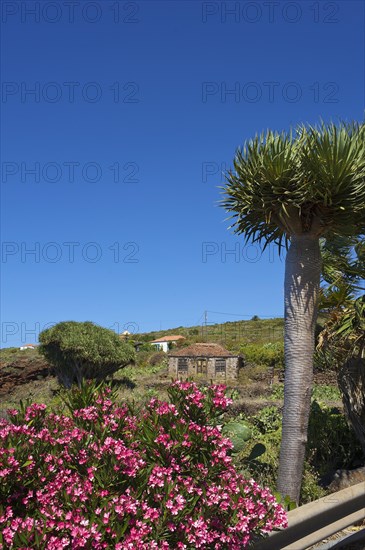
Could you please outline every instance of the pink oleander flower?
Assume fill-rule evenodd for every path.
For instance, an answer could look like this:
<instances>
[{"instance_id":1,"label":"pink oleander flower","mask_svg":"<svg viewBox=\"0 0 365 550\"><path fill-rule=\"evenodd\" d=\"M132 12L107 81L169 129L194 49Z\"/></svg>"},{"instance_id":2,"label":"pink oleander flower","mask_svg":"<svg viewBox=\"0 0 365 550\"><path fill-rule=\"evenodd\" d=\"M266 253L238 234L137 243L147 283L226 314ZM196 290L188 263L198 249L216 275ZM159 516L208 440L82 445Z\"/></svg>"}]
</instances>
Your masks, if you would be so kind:
<instances>
[{"instance_id":1,"label":"pink oleander flower","mask_svg":"<svg viewBox=\"0 0 365 550\"><path fill-rule=\"evenodd\" d=\"M23 419L16 411L11 417L15 421L0 421L0 529L6 549L29 549L38 546L52 550L92 548L98 550L113 548L117 549L158 550L198 548L219 550L246 548L254 534L265 534L276 528L286 526L286 513L266 488L261 488L252 480L247 480L238 474L229 455L232 444L209 419L214 418L228 407L231 401L225 396L226 389L222 384L201 389L193 382L177 382L171 385L171 403L154 399L139 413L131 411L125 406L117 406L104 388L87 407L74 410L71 417L49 412L44 405L30 405Z\"/></svg>"}]
</instances>

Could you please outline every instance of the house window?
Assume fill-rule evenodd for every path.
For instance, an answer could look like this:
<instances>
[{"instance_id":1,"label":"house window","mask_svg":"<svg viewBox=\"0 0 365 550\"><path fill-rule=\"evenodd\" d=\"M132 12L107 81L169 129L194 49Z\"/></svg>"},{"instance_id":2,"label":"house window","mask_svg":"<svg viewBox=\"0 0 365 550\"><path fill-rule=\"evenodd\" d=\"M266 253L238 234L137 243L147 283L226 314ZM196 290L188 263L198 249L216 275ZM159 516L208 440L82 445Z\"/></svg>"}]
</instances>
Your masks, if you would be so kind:
<instances>
[{"instance_id":1,"label":"house window","mask_svg":"<svg viewBox=\"0 0 365 550\"><path fill-rule=\"evenodd\" d=\"M205 358L200 358L202 359L197 359L197 374L207 375L207 359Z\"/></svg>"},{"instance_id":2,"label":"house window","mask_svg":"<svg viewBox=\"0 0 365 550\"><path fill-rule=\"evenodd\" d=\"M188 371L188 362L187 358L181 357L179 357L178 360L178 373L187 373Z\"/></svg>"},{"instance_id":3,"label":"house window","mask_svg":"<svg viewBox=\"0 0 365 550\"><path fill-rule=\"evenodd\" d=\"M226 361L224 358L220 358L215 360L215 371L216 375L219 374L226 374Z\"/></svg>"}]
</instances>

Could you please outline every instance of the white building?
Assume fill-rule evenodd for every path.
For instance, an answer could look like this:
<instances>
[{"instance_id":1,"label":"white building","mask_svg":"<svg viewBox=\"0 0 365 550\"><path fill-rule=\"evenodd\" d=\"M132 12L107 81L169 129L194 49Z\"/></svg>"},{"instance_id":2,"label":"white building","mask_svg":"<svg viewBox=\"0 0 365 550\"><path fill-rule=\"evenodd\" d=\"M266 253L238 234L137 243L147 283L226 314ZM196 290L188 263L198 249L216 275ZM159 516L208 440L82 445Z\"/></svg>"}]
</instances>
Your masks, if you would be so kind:
<instances>
[{"instance_id":1,"label":"white building","mask_svg":"<svg viewBox=\"0 0 365 550\"><path fill-rule=\"evenodd\" d=\"M23 345L18 349L23 350L32 349L33 351L36 347L36 345L34 344L25 344Z\"/></svg>"},{"instance_id":2,"label":"white building","mask_svg":"<svg viewBox=\"0 0 365 550\"><path fill-rule=\"evenodd\" d=\"M157 350L166 352L174 345L176 345L177 341L185 340L184 336L178 335L168 335L152 341L152 342L149 343L157 349Z\"/></svg>"}]
</instances>

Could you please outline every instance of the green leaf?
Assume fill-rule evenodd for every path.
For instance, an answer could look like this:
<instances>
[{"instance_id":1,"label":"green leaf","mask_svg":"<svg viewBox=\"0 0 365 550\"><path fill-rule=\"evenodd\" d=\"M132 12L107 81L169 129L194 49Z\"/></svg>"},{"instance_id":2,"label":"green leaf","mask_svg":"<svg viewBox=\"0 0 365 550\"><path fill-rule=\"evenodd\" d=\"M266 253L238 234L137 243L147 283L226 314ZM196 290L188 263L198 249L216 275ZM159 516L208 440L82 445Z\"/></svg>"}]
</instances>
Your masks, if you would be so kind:
<instances>
[{"instance_id":1,"label":"green leaf","mask_svg":"<svg viewBox=\"0 0 365 550\"><path fill-rule=\"evenodd\" d=\"M258 443L252 449L248 457L248 460L255 460L266 452L266 448L264 444Z\"/></svg>"}]
</instances>

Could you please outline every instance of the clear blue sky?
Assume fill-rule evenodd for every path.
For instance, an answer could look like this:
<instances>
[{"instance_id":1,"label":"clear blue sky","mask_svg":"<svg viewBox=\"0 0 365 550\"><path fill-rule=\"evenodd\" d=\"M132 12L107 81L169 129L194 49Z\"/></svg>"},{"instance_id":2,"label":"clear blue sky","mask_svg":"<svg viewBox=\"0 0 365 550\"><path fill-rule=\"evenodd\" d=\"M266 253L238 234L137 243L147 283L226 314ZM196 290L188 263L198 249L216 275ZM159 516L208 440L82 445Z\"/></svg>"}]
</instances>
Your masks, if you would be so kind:
<instances>
[{"instance_id":1,"label":"clear blue sky","mask_svg":"<svg viewBox=\"0 0 365 550\"><path fill-rule=\"evenodd\" d=\"M65 320L89 320L118 330L145 331L200 323L204 310L249 316L281 316L283 311L283 263L273 248L261 256L258 247L245 248L242 239L229 232L223 209L217 206L222 169L230 167L236 148L256 132L267 128L286 129L300 122L316 123L319 119L363 119L364 109L364 3L360 1L235 2L159 1L118 2L113 0L68 2L58 0L51 2L3 2L2 25L2 249L2 347L37 341L37 332L49 323ZM208 322L233 320L238 318L208 312Z\"/></svg>"}]
</instances>

